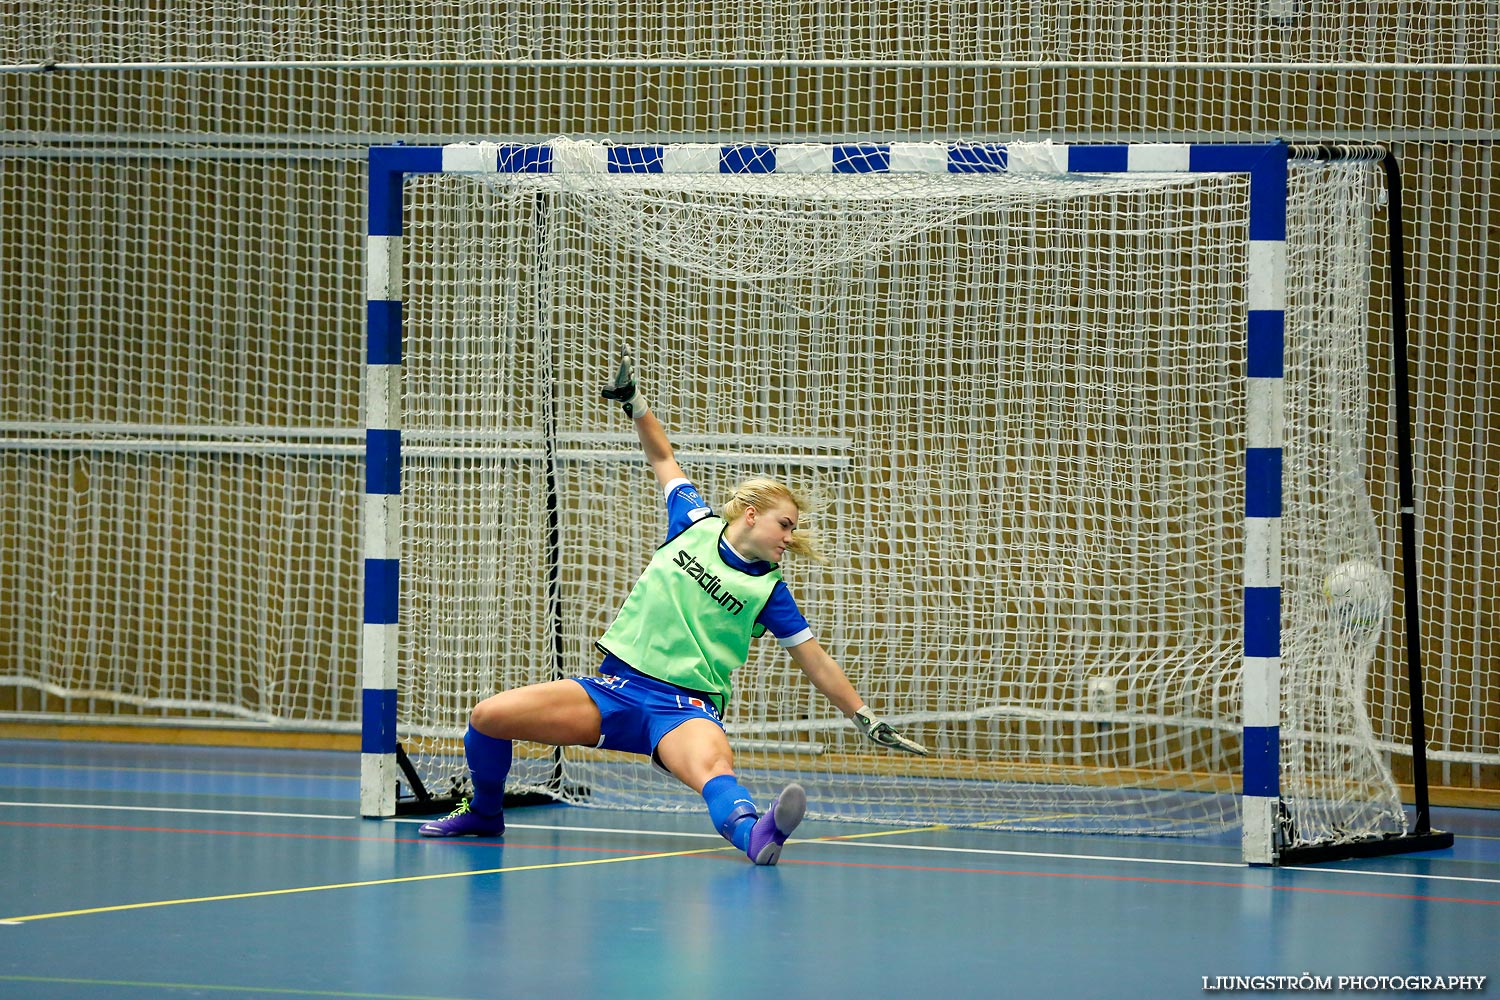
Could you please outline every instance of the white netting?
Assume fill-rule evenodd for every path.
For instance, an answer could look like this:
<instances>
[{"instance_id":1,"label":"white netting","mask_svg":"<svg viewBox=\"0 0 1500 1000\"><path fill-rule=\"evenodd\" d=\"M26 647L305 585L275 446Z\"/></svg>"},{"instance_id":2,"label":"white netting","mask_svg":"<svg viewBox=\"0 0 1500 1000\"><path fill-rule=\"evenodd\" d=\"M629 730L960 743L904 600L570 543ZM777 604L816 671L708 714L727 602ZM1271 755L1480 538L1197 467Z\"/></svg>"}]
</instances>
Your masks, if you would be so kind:
<instances>
[{"instance_id":1,"label":"white netting","mask_svg":"<svg viewBox=\"0 0 1500 1000\"><path fill-rule=\"evenodd\" d=\"M1305 165L1294 167L1289 195L1288 330L1284 480L1283 567L1282 799L1293 822L1288 843L1312 843L1404 831L1397 789L1374 737L1368 707L1370 679L1382 639L1389 634L1395 535L1376 521L1369 483L1395 484L1394 453L1376 418L1392 419L1390 394L1373 394L1371 372L1389 368L1383 340L1370 334L1389 323L1388 310L1371 311L1367 294L1372 264L1374 212L1383 189L1378 169L1369 164Z\"/></svg>"},{"instance_id":2,"label":"white netting","mask_svg":"<svg viewBox=\"0 0 1500 1000\"><path fill-rule=\"evenodd\" d=\"M812 486L833 502L813 523L830 541L831 565L790 569L793 586L822 641L839 655L866 697L910 726L938 755L922 763L871 753L769 641L740 673L728 721L750 782L800 774L820 815L892 821L1187 833L1233 824L1238 772L1245 181L1226 177L786 176L557 175L507 178L431 177L412 181L406 412L411 540L405 549L410 628L403 643L403 725L433 738L409 749L442 789L456 769L452 752L472 701L496 689L593 669L593 647L664 530L659 497L617 412L594 398L619 347L644 359L648 392L691 473L712 497L759 470ZM1344 786L1333 810L1340 832L1385 830L1399 811L1356 704L1320 678L1353 670L1324 614L1291 626L1320 649L1287 673L1287 701L1320 700L1296 717L1292 777L1326 792L1330 774ZM1326 394L1304 399L1311 427L1336 427L1289 459L1306 467L1289 519L1305 537L1346 537L1375 559L1381 551L1361 483L1327 471L1363 465L1363 400ZM1307 382L1335 379L1325 366L1364 362L1362 286L1315 280L1330 269L1345 279L1368 263L1369 215L1295 255L1306 310L1342 310L1296 327ZM562 778L600 803L699 809L697 798L651 769L587 750L566 751ZM1370 190L1305 184L1306 213L1359 212ZM522 783L552 776L553 758L531 753ZM550 548L546 494L557 495L560 550ZM565 639L560 665L550 648L554 614ZM468 450L422 448L463 437Z\"/></svg>"},{"instance_id":3,"label":"white netting","mask_svg":"<svg viewBox=\"0 0 1500 1000\"><path fill-rule=\"evenodd\" d=\"M844 0L834 12L765 0L640 0L627 10L552 0L522 5L495 0L459 4L397 5L377 0L311 7L293 0L269 0L242 6L196 0L102 7L92 0L22 0L0 36L4 53L18 62L132 62L372 60L596 60L629 58L750 60L797 59L914 59L937 51L953 59L1174 61L1189 64L1228 60L1341 61L1428 63L1481 60L1500 46L1500 29L1480 5L1451 0L1421 3L1400 19L1378 5L1347 5L1315 10L1293 2L1123 5L1092 2L1002 7L952 0L895 8L878 0Z\"/></svg>"},{"instance_id":4,"label":"white netting","mask_svg":"<svg viewBox=\"0 0 1500 1000\"><path fill-rule=\"evenodd\" d=\"M5 668L0 679L14 709L144 719L214 718L239 722L320 727L347 725L357 710L358 552L357 529L363 485L358 398L359 340L314 336L330 313L349 328L360 320L358 301L331 308L344 271L360 268L362 244L281 195L290 188L306 190L352 211L361 199L321 164L39 157L8 159L0 176L0 203L11 223L0 237L0 280L9 318L0 356L5 391L0 394L0 601ZM299 273L295 289L266 276ZM252 230L259 253L239 251ZM344 162L341 169L357 181L359 165ZM261 203L252 220L242 209L247 201Z\"/></svg>"},{"instance_id":5,"label":"white netting","mask_svg":"<svg viewBox=\"0 0 1500 1000\"><path fill-rule=\"evenodd\" d=\"M1491 3L1351 4L1190 2L889 5L661 0L610 8L557 2L358 3L18 0L0 20L0 181L7 225L0 232L0 385L0 526L0 709L79 716L142 711L117 697L92 698L98 679L76 663L108 663L104 691L155 691L184 660L221 664L179 699L201 707L167 710L148 696L146 713L260 719L273 726L356 725L359 543L343 521L287 564L288 593L314 596L254 605L262 566L229 543L205 545L189 525L261 519L273 537L297 537L313 517L343 517L358 498L306 502L302 491L335 478L356 492L362 314L363 147L378 142L543 141L562 134L628 141L719 141L1050 138L1061 141L1256 141L1264 137L1389 141L1405 175L1416 427L1416 468L1432 777L1442 784L1494 789L1500 781L1500 642L1495 522L1500 483L1493 332L1500 306L1493 234L1499 227L1500 33ZM1375 738L1403 782L1411 770L1401 586L1366 689ZM294 467L273 505L226 493L210 453L233 465L243 449L328 442L318 426L349 450L338 473ZM95 441L188 441L154 473L94 470L86 503L63 487L71 470L103 461ZM191 599L174 594L158 614L104 614L141 588L133 565L113 551L149 551L160 579L194 565ZM1369 485L1380 517L1394 520L1388 411L1376 405ZM316 677L285 682L330 692L318 705L282 710L262 679L283 657ZM1372 334L1385 337L1390 258L1377 241L1371 276ZM1383 357L1365 370L1377 402L1391 393ZM100 553L75 565L62 550ZM276 510L306 511L284 527Z\"/></svg>"}]
</instances>

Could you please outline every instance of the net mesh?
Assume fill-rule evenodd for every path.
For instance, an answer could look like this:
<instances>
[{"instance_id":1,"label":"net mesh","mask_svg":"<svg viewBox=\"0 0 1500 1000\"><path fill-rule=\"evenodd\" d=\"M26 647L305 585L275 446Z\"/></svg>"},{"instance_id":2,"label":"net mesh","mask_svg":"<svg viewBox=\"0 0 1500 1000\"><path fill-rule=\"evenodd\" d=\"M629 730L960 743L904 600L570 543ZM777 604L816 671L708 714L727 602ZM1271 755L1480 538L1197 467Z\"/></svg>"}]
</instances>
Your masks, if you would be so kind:
<instances>
[{"instance_id":1,"label":"net mesh","mask_svg":"<svg viewBox=\"0 0 1500 1000\"><path fill-rule=\"evenodd\" d=\"M1268 137L1388 141L1406 177L1418 498L1431 777L1445 786L1500 786L1500 702L1494 497L1500 494L1492 340L1500 295L1494 259L1500 40L1492 5L1441 1L1405 5L1265 3L838 4L661 0L615 9L553 2L414 5L378 0L316 6L276 0L236 6L193 0L100 4L76 0L17 0L0 20L0 191L7 223L0 235L0 385L0 709L58 717L255 718L267 726L354 728L358 714L358 616L357 457L297 453L314 442L356 444L363 315L364 147L373 143L588 136L646 142L1050 137L1059 141L1245 141ZM1393 615L1364 689L1376 743L1403 782L1411 777L1402 614L1408 600L1397 573ZM1394 519L1385 363L1364 368L1374 401L1367 485L1384 526ZM264 538L296 539L282 589L263 590L263 567L221 521L261 521ZM108 692L156 690L184 662L208 663L170 708L149 694L139 707ZM1372 259L1371 329L1383 337L1390 265L1379 231ZM280 471L234 479L216 467L248 463L247 445ZM326 692L284 707L275 685ZM103 611L151 599L161 613ZM226 536L206 549L207 523ZM139 569L120 552L148 553ZM168 580L193 566L191 585Z\"/></svg>"},{"instance_id":2,"label":"net mesh","mask_svg":"<svg viewBox=\"0 0 1500 1000\"><path fill-rule=\"evenodd\" d=\"M361 243L275 195L290 187L315 189L352 212L359 196L317 166L172 160L82 159L9 159L0 175L0 200L17 224L0 235L0 287L12 322L0 354L6 392L0 395L1 577L5 686L15 710L163 719L215 717L255 724L336 725L357 715L359 549L354 544L363 488L358 382L338 372L361 368L360 342L309 337L332 308L350 324L360 318L359 302L330 303L330 290L345 284L340 271L361 267ZM253 219L260 253L239 252L253 223L241 208L247 199L268 203ZM272 290L263 278L296 271L306 278L296 289Z\"/></svg>"}]
</instances>

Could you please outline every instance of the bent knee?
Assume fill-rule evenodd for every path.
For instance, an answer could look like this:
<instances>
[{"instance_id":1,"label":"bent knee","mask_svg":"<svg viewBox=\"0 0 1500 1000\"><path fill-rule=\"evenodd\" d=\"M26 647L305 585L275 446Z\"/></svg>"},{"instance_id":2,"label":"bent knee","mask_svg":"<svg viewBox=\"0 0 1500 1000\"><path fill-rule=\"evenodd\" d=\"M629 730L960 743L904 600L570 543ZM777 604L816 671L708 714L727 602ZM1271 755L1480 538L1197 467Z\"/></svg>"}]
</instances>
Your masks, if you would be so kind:
<instances>
[{"instance_id":1,"label":"bent knee","mask_svg":"<svg viewBox=\"0 0 1500 1000\"><path fill-rule=\"evenodd\" d=\"M505 731L508 714L505 710L503 702L493 697L477 703L471 711L469 721L470 726L482 734L498 739L508 738Z\"/></svg>"},{"instance_id":2,"label":"bent knee","mask_svg":"<svg viewBox=\"0 0 1500 1000\"><path fill-rule=\"evenodd\" d=\"M572 681L557 681L510 690L481 701L470 712L470 723L478 732L496 739L516 739L555 745L595 745L599 740L601 720L599 709L580 685Z\"/></svg>"},{"instance_id":3,"label":"bent knee","mask_svg":"<svg viewBox=\"0 0 1500 1000\"><path fill-rule=\"evenodd\" d=\"M714 777L734 774L734 755L721 730L712 732L705 727L689 724L672 731L657 744L656 756L671 773L692 787L699 788Z\"/></svg>"}]
</instances>

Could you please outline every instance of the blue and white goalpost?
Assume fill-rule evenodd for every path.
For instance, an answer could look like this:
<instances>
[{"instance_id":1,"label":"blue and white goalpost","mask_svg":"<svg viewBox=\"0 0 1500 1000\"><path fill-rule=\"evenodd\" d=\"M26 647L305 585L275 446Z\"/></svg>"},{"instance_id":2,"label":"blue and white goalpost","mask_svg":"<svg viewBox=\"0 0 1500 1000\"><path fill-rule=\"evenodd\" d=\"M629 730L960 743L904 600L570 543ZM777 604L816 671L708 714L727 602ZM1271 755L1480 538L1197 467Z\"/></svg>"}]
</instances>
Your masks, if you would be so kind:
<instances>
[{"instance_id":1,"label":"blue and white goalpost","mask_svg":"<svg viewBox=\"0 0 1500 1000\"><path fill-rule=\"evenodd\" d=\"M589 255L622 256L624 272L644 267L624 238L602 250L605 230L657 227L652 233L665 232L669 227L689 232L712 227L660 223L661 212L680 211L682 185L671 187L670 205L635 206L640 220L626 224L617 219L577 228L576 243L562 233L565 224L537 221L548 210L549 199L574 190L580 182L585 188L619 178L637 186L652 180L713 178L733 179L724 191L770 191L777 178L905 177L913 205L928 205L922 183L958 185L956 198L968 197L985 175L1008 177L1032 184L1069 182L1084 191L1090 178L1236 178L1249 195L1236 202L1243 217L1232 224L1242 245L1225 253L1243 262L1242 288L1230 296L1238 315L1240 341L1224 350L1226 378L1237 381L1239 389L1228 389L1222 404L1241 424L1232 437L1244 443L1238 462L1230 458L1228 475L1238 478L1238 485L1229 480L1231 496L1243 497L1230 520L1238 524L1238 541L1224 542L1221 551L1232 551L1236 546L1241 566L1238 599L1237 649L1231 654L1203 654L1215 663L1214 674L1182 680L1191 667L1167 667L1171 680L1150 680L1144 674L1157 668L1155 661L1173 655L1171 639L1130 639L1138 665L1119 659L1120 653L1099 649L1098 655L1111 663L1107 688L1093 681L1088 696L1074 703L1070 695L1075 678L1093 677L1086 668L1078 668L1073 650L1096 641L1074 644L1064 657L1059 640L1047 650L1033 654L1033 662L1016 668L1040 671L1049 662L1052 675L1037 673L1012 686L997 669L983 690L961 691L969 666L954 666L952 694L940 692L942 682L928 666L915 663L942 636L959 645L946 656L955 664L974 661L973 637L942 632L917 609L891 609L885 624L901 624L916 637L912 676L855 677L889 704L890 710L913 723L954 762L951 771L941 763L920 773L889 775L881 782L866 778L867 790L852 792L849 816L863 809L863 795L874 820L910 821L913 816L941 817L943 805L933 806L934 812L912 812L921 797L941 793L907 793L894 790L929 779L964 778L965 797L983 783L1037 787L1076 783L1086 799L1111 803L1103 807L1148 810L1185 788L1181 795L1224 798L1229 793L1238 801L1244 859L1253 864L1275 863L1282 808L1283 530L1282 530L1286 401L1289 149L1284 143L1214 145L1130 144L1130 145L1058 145L1049 143L995 143L703 144L628 146L570 142L543 145L465 143L445 147L381 147L370 150L369 233L368 234L368 370L365 379L367 493L365 501L362 814L367 816L389 816L396 812L398 784L404 783L396 748L408 728L419 729L450 748L440 752L452 756L452 743L463 729L465 709L459 707L475 691L467 690L446 710L448 717L417 716L417 707L398 704L402 660L423 661L428 655L420 648L407 648L403 653L403 591L410 583L403 561L403 258L412 251L404 230L408 182L438 175L463 178L481 192L477 197L509 197L507 193L525 190L529 207L477 213L463 225L495 228L495 240L518 238L523 229L532 248L517 252L505 268L476 266L463 281L494 281L488 292L477 292L475 309L488 300L510 302L477 325L491 329L523 310L531 319L518 328L496 335L519 350L539 336L565 341L573 327L562 314L574 306L581 310L616 308L610 304L618 292L597 286L565 305L536 305L567 281L570 275L605 265L589 263ZM913 368L928 386L924 397L897 404L889 420L950 408L952 413L980 414L982 403L973 397L976 385L984 385L994 357L1006 357L1012 349L1012 341L997 340L993 346L971 339L966 316L987 292L967 288L933 297L948 300L942 322L917 320L924 327L920 337L964 336L963 345L946 352L939 343L929 365ZM540 440L547 422L529 421L524 441L496 433L496 448L511 448L521 463L540 454L591 469L605 451L614 463L600 474L610 481L628 481L628 491L648 493L634 472L623 471L629 461L629 443L619 440L619 428L601 423L595 432L591 423L560 444ZM1020 617L1014 609L1045 589L1051 596L1036 606L1039 621L1083 620L1080 608L1098 608L1093 597L1077 603L1083 583L1071 582L1058 590L1056 573L1067 571L1066 558L1047 580L1031 584L1014 597L990 596L991 578L1011 575L973 566L955 571L972 574L969 584L943 585L944 592L971 594L973 602L983 600L987 619L977 619L971 632L978 634L986 624ZM732 359L746 357L745 339L765 336L769 356L789 367L795 359L817 357L801 341L839 334L829 332L827 323L805 306L795 312L796 319L786 323L797 328L783 344L773 332L743 334L738 348L723 330L734 330L738 321L728 317L735 306L726 300L724 316L715 316L722 344L706 350L724 351L721 359L683 362L713 366L735 364ZM610 338L574 347L549 346L553 352L567 351L569 357L590 368L574 374L568 364L556 366L547 406L587 399L606 362ZM838 720L819 716L795 740L805 739L803 757L788 766L826 768L832 778L842 744ZM962 242L978 239L972 218L961 212L933 212L911 226L917 237L936 247L944 240ZM1205 702L1216 698L1221 706L1231 691L1238 697L1238 718L1231 709L1204 709L1201 737L1179 732L1170 702L1183 689L1203 692ZM1236 759L1238 787L1229 792L1214 778L1195 773L1218 765L1198 765L1189 756L1199 745L1238 743L1231 748L1213 751ZM713 450L707 429L693 426L686 399L666 399L675 429L691 447L699 434L704 449ZM841 374L869 359L843 357L810 390L822 407L838 396L827 388ZM684 268L697 275L715 251L698 255L696 249L665 252L663 266ZM945 513L974 537L989 537L984 504L958 514ZM654 386L666 386L677 376L669 369L678 359L663 353L651 358L647 370ZM956 822L1007 823L1003 792L989 817L956 806ZM972 367L954 373L953 404L932 400L941 373L973 359ZM768 709L767 720L739 719L740 732L786 736ZM1013 745L1019 739L1027 752L1015 760L1007 760L997 742L992 750L986 734L1004 730ZM1151 764L1144 751L1126 749L1121 739L1159 740L1161 765ZM1023 452L976 467L1003 475L1006 468L1034 460ZM1004 630L997 630L992 653L999 658L1019 656ZM638 569L632 558L622 558L614 587L627 587ZM966 606L933 609L936 618L951 623L968 620ZM885 282L884 273L856 264L850 278L837 280ZM572 650L581 644L570 638L568 673L588 672L592 667L585 652L572 662ZM1087 760L1086 766L1049 754L1069 741ZM577 575L572 567L533 567L532 573L572 580ZM1157 254L1159 245L1170 245L1172 222L1161 226L1162 236L1138 241ZM556 251L563 263L533 273L530 263ZM951 484L960 493L980 493L990 490L990 482ZM936 240L928 234L941 225L957 225L959 235ZM1129 308L1132 285L1111 299L1113 309ZM1137 595L1137 587L1127 581L1109 583L1110 592ZM759 394L766 400L795 399L773 385ZM520 464L497 476L503 490L506 482L533 474L516 472ZM632 311L677 307L632 304L617 317L628 322ZM1041 533L1055 532L1056 517L1037 515ZM764 206L745 214L751 226L764 226ZM757 278L740 277L737 287L758 295ZM1150 824L1119 821L1121 830L1153 830ZM1021 294L1016 288L1002 292L1005 300L993 308L1010 309L1010 297ZM865 643L878 641L881 622L871 623ZM1130 357L1168 356L1168 350L1152 348ZM861 188L849 187L851 212L857 209ZM1057 383L1073 391L1071 373L1042 393L1055 393ZM562 649L561 640L541 638L541 649ZM1084 391L1081 400L1111 395L1107 389ZM861 427L887 418L844 421L841 425ZM1074 310L1078 294L1053 296ZM1093 436L1109 435L1109 419L1103 417ZM912 573L905 565L889 566L888 576ZM1145 392L1172 374L1147 377ZM422 322L438 326L453 320L447 312L441 319L425 318ZM924 257L921 267L938 274L943 268ZM993 534L1003 537L996 558L1004 557L1007 536L998 528ZM828 197L802 198L820 211ZM1205 410L1201 401L1188 400L1186 413ZM1131 530L1137 534L1153 531L1150 523L1136 523ZM1067 340L1035 356L1068 350ZM1101 791L1107 773L1120 787ZM857 393L838 406L862 406ZM884 248L896 241L889 233L876 240ZM775 460L775 432L768 432L770 455ZM887 319L872 344L889 335ZM919 436L938 424L913 425ZM890 550L899 554L906 542L890 541ZM1068 452L1065 462L1082 462L1088 459ZM1194 337L1192 329L1173 332L1172 337ZM1190 537L1173 541L1174 551L1192 541ZM975 324L972 338L991 335ZM782 321L756 320L769 330ZM861 223L860 229L879 227L880 221ZM954 454L968 455L972 449L965 444ZM442 344L442 332L434 333L432 343ZM1222 496L1205 497L1208 504L1226 499ZM889 795L891 813L880 812ZM1184 263L1180 270L1190 273L1196 265ZM1082 328L1095 329L1101 323L1082 323ZM1183 325L1191 327L1191 305ZM1003 429L983 437L1005 437ZM798 373L787 371L783 376L794 381ZM835 226L837 213L824 213ZM514 409L513 402L500 405L500 410ZM587 412L576 420L595 420ZM1017 824L1032 829L1032 819ZM1108 314L1101 314L1102 325L1108 326ZM579 626L585 636L592 624ZM620 795L630 805L628 789ZM421 265L435 274L436 265ZM687 237L674 231L674 241ZM1047 746L1045 753L1028 748ZM1182 776L1169 772L1181 766ZM869 360L878 370L880 359ZM1117 215L1130 209L1111 209Z\"/></svg>"}]
</instances>

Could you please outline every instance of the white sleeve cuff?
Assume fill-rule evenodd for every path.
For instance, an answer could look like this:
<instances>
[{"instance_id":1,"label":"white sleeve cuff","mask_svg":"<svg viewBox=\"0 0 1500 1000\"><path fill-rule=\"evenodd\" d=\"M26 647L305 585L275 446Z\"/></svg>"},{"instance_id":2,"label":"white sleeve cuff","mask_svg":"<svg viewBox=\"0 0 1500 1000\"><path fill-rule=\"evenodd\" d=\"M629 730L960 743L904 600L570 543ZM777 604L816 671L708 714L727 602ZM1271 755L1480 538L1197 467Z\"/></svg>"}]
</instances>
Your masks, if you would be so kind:
<instances>
[{"instance_id":1,"label":"white sleeve cuff","mask_svg":"<svg viewBox=\"0 0 1500 1000\"><path fill-rule=\"evenodd\" d=\"M677 477L668 482L664 487L664 497L669 497L676 488L685 484L691 484L691 480L685 477Z\"/></svg>"},{"instance_id":2,"label":"white sleeve cuff","mask_svg":"<svg viewBox=\"0 0 1500 1000\"><path fill-rule=\"evenodd\" d=\"M807 627L798 632L786 637L777 637L778 643L784 648L791 648L801 644L814 638L811 628Z\"/></svg>"}]
</instances>

